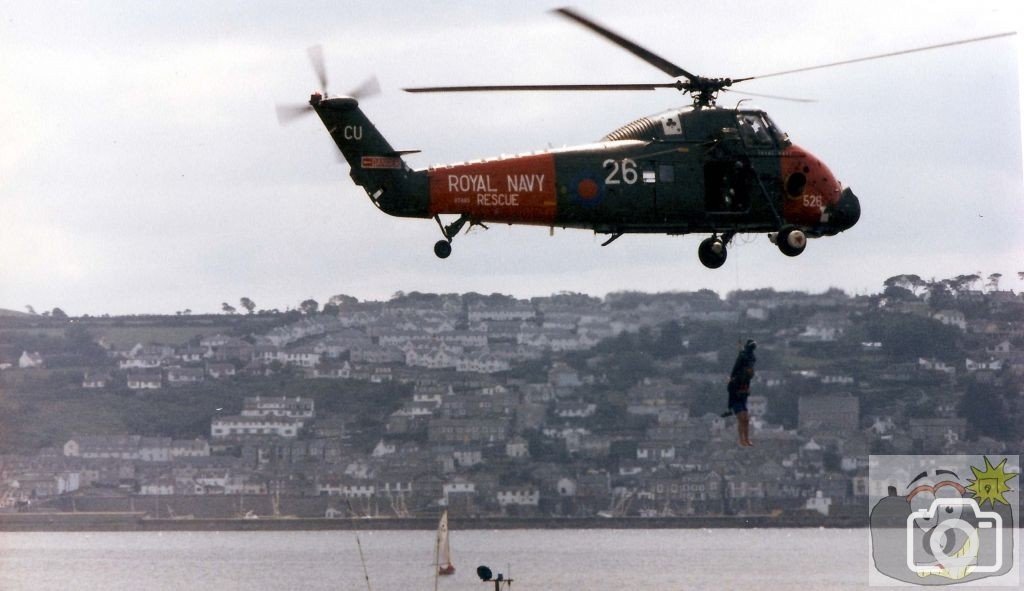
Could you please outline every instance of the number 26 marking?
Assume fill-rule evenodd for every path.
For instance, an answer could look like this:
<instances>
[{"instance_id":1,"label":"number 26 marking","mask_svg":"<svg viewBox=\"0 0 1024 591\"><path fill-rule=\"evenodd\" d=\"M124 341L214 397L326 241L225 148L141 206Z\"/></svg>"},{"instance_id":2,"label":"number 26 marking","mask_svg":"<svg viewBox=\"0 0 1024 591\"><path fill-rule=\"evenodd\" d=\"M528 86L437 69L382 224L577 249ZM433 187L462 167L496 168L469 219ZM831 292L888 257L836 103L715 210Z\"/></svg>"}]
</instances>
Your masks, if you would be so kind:
<instances>
[{"instance_id":1,"label":"number 26 marking","mask_svg":"<svg viewBox=\"0 0 1024 591\"><path fill-rule=\"evenodd\" d=\"M636 168L636 162L631 159L626 158L619 161L612 159L608 159L603 162L603 167L610 169L605 181L606 185L617 185L623 183L628 184L632 184L636 183L639 177Z\"/></svg>"}]
</instances>

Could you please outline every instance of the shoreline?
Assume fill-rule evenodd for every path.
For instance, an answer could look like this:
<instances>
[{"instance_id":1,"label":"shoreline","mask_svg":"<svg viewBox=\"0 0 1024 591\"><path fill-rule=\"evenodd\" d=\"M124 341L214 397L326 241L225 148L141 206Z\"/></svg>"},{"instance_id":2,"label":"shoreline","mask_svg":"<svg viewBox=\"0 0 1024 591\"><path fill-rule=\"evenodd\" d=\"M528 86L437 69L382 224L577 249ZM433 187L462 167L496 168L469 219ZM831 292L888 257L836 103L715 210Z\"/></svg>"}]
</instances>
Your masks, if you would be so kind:
<instances>
[{"instance_id":1,"label":"shoreline","mask_svg":"<svg viewBox=\"0 0 1024 591\"><path fill-rule=\"evenodd\" d=\"M370 531L407 530L436 530L436 518L319 518L271 517L254 519L232 518L149 518L142 512L52 512L48 513L0 513L0 532L151 532L174 531L285 531L366 530ZM846 529L867 527L867 515L860 517L847 516L831 517L802 515L780 515L664 517L597 517L575 518L535 517L450 517L450 530L561 529L715 529L762 528L833 528Z\"/></svg>"}]
</instances>

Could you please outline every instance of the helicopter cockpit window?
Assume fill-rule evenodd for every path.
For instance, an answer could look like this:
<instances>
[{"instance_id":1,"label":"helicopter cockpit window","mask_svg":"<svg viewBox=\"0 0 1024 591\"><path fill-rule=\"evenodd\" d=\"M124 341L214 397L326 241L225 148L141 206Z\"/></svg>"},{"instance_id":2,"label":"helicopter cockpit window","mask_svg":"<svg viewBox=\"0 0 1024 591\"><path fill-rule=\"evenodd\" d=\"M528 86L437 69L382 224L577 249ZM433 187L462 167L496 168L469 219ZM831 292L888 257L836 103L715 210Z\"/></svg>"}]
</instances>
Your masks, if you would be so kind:
<instances>
[{"instance_id":1,"label":"helicopter cockpit window","mask_svg":"<svg viewBox=\"0 0 1024 591\"><path fill-rule=\"evenodd\" d=\"M765 121L759 113L739 113L737 115L739 132L744 144L750 147L774 147L773 137Z\"/></svg>"},{"instance_id":2,"label":"helicopter cockpit window","mask_svg":"<svg viewBox=\"0 0 1024 591\"><path fill-rule=\"evenodd\" d=\"M792 143L789 138L788 134L781 130L770 118L766 113L763 117L768 126L769 130L775 138L776 142L782 147L789 147Z\"/></svg>"}]
</instances>

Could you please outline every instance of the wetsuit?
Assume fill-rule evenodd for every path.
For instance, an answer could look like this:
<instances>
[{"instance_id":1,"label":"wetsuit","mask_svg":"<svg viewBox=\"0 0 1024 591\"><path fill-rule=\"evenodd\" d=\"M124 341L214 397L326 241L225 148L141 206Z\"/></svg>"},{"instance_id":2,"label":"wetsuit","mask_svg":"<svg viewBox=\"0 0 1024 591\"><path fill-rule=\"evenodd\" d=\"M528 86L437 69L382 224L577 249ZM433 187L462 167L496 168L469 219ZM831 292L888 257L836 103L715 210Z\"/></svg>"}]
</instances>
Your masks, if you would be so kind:
<instances>
[{"instance_id":1,"label":"wetsuit","mask_svg":"<svg viewBox=\"0 0 1024 591\"><path fill-rule=\"evenodd\" d=\"M747 411L747 401L750 391L750 383L753 377L756 358L753 351L749 348L744 348L737 357L732 370L728 386L728 407L731 413L738 415L742 412Z\"/></svg>"}]
</instances>

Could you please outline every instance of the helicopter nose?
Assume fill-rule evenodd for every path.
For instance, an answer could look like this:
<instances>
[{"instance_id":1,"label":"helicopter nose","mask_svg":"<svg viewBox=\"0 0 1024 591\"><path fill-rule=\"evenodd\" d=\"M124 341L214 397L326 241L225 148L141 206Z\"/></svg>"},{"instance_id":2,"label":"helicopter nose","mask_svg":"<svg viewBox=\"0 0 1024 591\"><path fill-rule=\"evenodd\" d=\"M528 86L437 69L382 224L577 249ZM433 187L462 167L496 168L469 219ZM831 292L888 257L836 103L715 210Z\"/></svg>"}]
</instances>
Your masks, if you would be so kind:
<instances>
[{"instance_id":1,"label":"helicopter nose","mask_svg":"<svg viewBox=\"0 0 1024 591\"><path fill-rule=\"evenodd\" d=\"M844 231L852 227L858 222L861 212L859 200L849 187L843 189L839 200L832 206L829 217L830 225L834 227L837 233Z\"/></svg>"}]
</instances>

